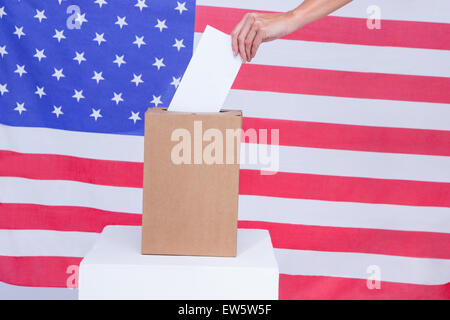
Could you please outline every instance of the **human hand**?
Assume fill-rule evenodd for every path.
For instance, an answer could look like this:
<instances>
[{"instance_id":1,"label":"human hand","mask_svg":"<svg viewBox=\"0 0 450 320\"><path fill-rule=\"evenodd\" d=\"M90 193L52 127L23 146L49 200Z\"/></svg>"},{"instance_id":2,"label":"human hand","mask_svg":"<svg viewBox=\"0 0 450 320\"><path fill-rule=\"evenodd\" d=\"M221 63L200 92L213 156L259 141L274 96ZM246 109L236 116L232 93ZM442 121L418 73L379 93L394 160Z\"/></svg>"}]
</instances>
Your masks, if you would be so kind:
<instances>
[{"instance_id":1,"label":"human hand","mask_svg":"<svg viewBox=\"0 0 450 320\"><path fill-rule=\"evenodd\" d=\"M244 17L237 25L231 33L232 39L232 47L235 57L239 53L244 63L245 62L250 62L254 57L261 43L280 38L296 30L299 24L298 19L293 12L287 12L285 13L247 13Z\"/></svg>"}]
</instances>

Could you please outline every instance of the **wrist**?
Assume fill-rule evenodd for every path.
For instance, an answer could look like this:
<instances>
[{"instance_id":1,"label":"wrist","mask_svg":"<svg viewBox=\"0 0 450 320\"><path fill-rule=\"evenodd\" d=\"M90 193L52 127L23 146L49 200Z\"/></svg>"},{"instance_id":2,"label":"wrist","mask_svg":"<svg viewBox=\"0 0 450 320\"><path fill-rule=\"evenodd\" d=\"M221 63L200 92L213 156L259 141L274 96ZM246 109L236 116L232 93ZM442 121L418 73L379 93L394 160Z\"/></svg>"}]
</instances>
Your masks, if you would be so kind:
<instances>
[{"instance_id":1,"label":"wrist","mask_svg":"<svg viewBox=\"0 0 450 320\"><path fill-rule=\"evenodd\" d=\"M294 32L295 31L307 24L305 20L305 16L304 11L302 8L296 8L286 13L289 15L290 25L290 32Z\"/></svg>"}]
</instances>

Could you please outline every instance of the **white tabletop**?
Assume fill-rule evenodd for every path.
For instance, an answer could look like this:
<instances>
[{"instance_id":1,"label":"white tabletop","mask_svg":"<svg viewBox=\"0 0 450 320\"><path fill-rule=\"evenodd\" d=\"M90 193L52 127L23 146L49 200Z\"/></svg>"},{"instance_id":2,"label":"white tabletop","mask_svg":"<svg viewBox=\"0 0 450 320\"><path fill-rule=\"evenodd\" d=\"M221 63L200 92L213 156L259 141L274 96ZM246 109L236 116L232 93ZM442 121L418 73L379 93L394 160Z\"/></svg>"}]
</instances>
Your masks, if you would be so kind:
<instances>
[{"instance_id":1,"label":"white tabletop","mask_svg":"<svg viewBox=\"0 0 450 320\"><path fill-rule=\"evenodd\" d=\"M277 268L277 264L274 256L270 237L267 230L238 229L238 235L237 257L215 257L193 256L155 255L142 255L140 251L141 249L141 227L127 226L106 226L99 240L83 260L83 263L92 264L118 264L147 265L164 265L224 267Z\"/></svg>"}]
</instances>

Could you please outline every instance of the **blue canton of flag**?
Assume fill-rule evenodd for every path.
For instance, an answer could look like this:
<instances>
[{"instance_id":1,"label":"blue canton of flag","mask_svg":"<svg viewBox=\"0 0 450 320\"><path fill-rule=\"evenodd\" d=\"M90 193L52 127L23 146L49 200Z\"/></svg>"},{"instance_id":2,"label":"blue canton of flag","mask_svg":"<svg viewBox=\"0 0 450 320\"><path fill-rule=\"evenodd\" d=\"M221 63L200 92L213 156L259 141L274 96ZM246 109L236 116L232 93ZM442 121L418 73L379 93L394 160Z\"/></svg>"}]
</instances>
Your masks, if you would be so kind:
<instances>
[{"instance_id":1,"label":"blue canton of flag","mask_svg":"<svg viewBox=\"0 0 450 320\"><path fill-rule=\"evenodd\" d=\"M45 127L81 131L144 135L144 114L148 107L169 105L192 54L195 16L195 0L174 1L170 0L82 0L11 0L0 2L0 123L17 126Z\"/></svg>"}]
</instances>

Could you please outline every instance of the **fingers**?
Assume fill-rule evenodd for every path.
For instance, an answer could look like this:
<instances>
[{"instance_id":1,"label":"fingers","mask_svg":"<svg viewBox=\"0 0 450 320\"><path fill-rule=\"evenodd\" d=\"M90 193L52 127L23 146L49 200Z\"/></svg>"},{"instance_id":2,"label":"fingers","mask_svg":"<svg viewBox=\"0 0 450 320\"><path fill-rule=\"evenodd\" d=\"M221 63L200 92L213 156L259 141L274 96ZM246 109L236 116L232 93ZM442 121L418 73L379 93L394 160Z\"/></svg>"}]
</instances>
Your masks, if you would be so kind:
<instances>
[{"instance_id":1,"label":"fingers","mask_svg":"<svg viewBox=\"0 0 450 320\"><path fill-rule=\"evenodd\" d=\"M251 29L247 35L247 36L244 43L245 43L245 50L248 63L249 62L250 62L252 58L251 54L252 46L253 43L258 30L258 25L257 27L256 21L251 28Z\"/></svg>"},{"instance_id":2,"label":"fingers","mask_svg":"<svg viewBox=\"0 0 450 320\"><path fill-rule=\"evenodd\" d=\"M262 42L263 38L263 32L260 30L259 30L256 35L251 46L251 51L250 60L252 60L254 58L259 47Z\"/></svg>"},{"instance_id":3,"label":"fingers","mask_svg":"<svg viewBox=\"0 0 450 320\"><path fill-rule=\"evenodd\" d=\"M232 39L232 49L235 56L238 54L238 37L243 26L247 18L247 14L236 26L231 33Z\"/></svg>"},{"instance_id":4,"label":"fingers","mask_svg":"<svg viewBox=\"0 0 450 320\"><path fill-rule=\"evenodd\" d=\"M254 21L254 16L251 14L247 15L247 16L238 36L238 49L243 61L245 62L249 60L248 59L245 48L245 41Z\"/></svg>"},{"instance_id":5,"label":"fingers","mask_svg":"<svg viewBox=\"0 0 450 320\"><path fill-rule=\"evenodd\" d=\"M261 30L261 22L257 20L257 13L250 13L245 15L243 19L238 23L234 29L231 34L232 38L232 49L235 56L239 54L244 62L250 62L254 57L260 45L263 41L263 33Z\"/></svg>"}]
</instances>

